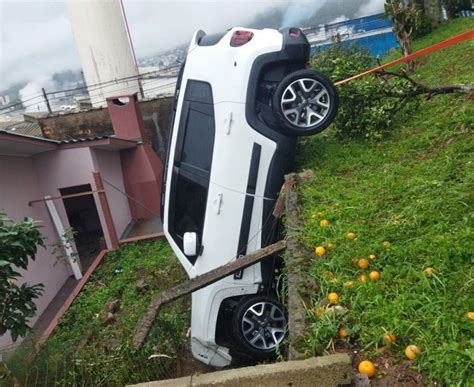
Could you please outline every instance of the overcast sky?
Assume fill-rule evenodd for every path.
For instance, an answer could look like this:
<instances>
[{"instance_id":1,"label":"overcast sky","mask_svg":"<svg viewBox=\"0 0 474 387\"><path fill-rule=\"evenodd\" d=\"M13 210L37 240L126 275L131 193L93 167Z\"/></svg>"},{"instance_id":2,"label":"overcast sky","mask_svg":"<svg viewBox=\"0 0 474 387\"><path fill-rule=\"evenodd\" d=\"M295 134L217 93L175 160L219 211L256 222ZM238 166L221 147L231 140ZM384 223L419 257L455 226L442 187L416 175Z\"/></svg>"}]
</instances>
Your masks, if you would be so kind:
<instances>
[{"instance_id":1,"label":"overcast sky","mask_svg":"<svg viewBox=\"0 0 474 387\"><path fill-rule=\"evenodd\" d=\"M66 9L66 0L47 1L43 0L0 0L0 91L15 82L47 77L55 72L67 69L78 69L80 65ZM307 6L315 8L330 0L216 0L212 1L190 0L165 1L161 0L123 0L131 35L137 56L141 58L188 41L195 30L199 28L211 33L251 21L260 13L277 8L285 10L290 6L295 14L304 13ZM365 5L361 11L365 14L381 11L384 0L365 0Z\"/></svg>"}]
</instances>

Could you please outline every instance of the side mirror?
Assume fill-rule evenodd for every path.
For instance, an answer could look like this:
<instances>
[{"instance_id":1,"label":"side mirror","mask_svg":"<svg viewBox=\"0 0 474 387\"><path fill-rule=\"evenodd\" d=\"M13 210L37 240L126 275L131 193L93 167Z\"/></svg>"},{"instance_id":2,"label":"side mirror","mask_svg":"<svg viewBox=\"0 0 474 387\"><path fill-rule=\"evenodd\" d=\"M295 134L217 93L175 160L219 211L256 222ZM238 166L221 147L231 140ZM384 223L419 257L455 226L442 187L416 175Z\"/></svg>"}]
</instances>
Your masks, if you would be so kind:
<instances>
[{"instance_id":1,"label":"side mirror","mask_svg":"<svg viewBox=\"0 0 474 387\"><path fill-rule=\"evenodd\" d=\"M183 241L183 246L184 254L187 256L196 256L197 254L197 249L198 245L197 240L197 234L194 232L187 232L184 234Z\"/></svg>"}]
</instances>

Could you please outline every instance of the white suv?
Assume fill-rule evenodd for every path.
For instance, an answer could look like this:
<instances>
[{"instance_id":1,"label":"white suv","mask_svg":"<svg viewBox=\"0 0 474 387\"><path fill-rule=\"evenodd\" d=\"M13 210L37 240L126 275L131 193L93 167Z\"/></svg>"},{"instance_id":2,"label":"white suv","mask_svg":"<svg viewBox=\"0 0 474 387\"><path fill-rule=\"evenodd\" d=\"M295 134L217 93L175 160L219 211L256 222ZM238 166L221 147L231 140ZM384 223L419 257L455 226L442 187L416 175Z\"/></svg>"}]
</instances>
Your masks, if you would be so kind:
<instances>
[{"instance_id":1,"label":"white suv","mask_svg":"<svg viewBox=\"0 0 474 387\"><path fill-rule=\"evenodd\" d=\"M165 235L188 275L193 278L276 241L277 226L272 211L285 174L291 170L294 157L296 136L316 134L329 126L337 111L338 98L333 84L324 75L306 68L309 57L309 44L303 33L295 28L258 30L242 28L234 28L221 35L207 35L201 31L196 32L191 42L186 60L181 69L176 90L174 119L169 139L169 147L162 194L162 210ZM270 257L264 261L197 291L192 296L191 347L194 357L207 364L218 367L229 365L233 356L267 357L273 355L286 336L287 317L276 296L275 274L281 266L280 257Z\"/></svg>"}]
</instances>

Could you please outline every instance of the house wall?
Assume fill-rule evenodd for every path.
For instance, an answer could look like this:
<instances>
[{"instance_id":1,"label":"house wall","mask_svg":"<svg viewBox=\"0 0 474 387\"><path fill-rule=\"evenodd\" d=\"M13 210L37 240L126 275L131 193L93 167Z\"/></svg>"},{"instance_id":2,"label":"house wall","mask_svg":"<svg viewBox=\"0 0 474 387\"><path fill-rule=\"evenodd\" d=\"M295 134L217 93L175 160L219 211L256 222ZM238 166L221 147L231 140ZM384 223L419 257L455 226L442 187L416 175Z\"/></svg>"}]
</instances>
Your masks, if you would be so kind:
<instances>
[{"instance_id":1,"label":"house wall","mask_svg":"<svg viewBox=\"0 0 474 387\"><path fill-rule=\"evenodd\" d=\"M38 170L38 174L43 192L52 196L60 195L59 189L71 186L86 184L90 184L93 190L97 190L92 173L97 170L102 173L101 166L105 168L104 173L114 181L118 183L118 178L121 174L120 160L118 158L118 151L114 152L115 156L108 156L99 151L100 156L97 158L97 151L86 147L77 148L61 149L57 151L46 152L35 156L35 159ZM112 197L107 197L112 214L112 219L116 228L118 227L117 234L120 237L120 232L132 218L128 217L122 206L123 199L118 197L114 192ZM98 194L94 194L95 201L99 215L105 240L108 248L112 250L113 244L104 215L104 211L98 198ZM55 204L65 227L70 227L62 200L56 200ZM107 194L112 192L109 187L105 187Z\"/></svg>"},{"instance_id":2,"label":"house wall","mask_svg":"<svg viewBox=\"0 0 474 387\"><path fill-rule=\"evenodd\" d=\"M125 192L120 156L119 152L114 151L96 150L92 150L93 154L96 170L100 171L107 197L117 235L120 238L131 220L131 215L127 197L123 192ZM108 181L120 190L120 192L105 182Z\"/></svg>"},{"instance_id":3,"label":"house wall","mask_svg":"<svg viewBox=\"0 0 474 387\"><path fill-rule=\"evenodd\" d=\"M45 310L49 303L57 293L71 273L69 265L58 261L52 252L51 244L56 243L58 238L48 212L44 203L39 203L28 205L29 201L44 197L36 170L36 161L30 157L0 156L0 210L4 211L11 220L18 221L28 216L42 223L40 231L46 239L46 249L39 248L35 261L31 262L27 271L21 271L22 277L21 282L43 283L45 286L43 295L35 302L38 309L38 316L29 321L32 326L40 314ZM6 334L0 337L0 348L10 345L12 341L10 335Z\"/></svg>"},{"instance_id":4,"label":"house wall","mask_svg":"<svg viewBox=\"0 0 474 387\"><path fill-rule=\"evenodd\" d=\"M94 187L92 172L94 167L90 151L88 148L75 148L73 149L64 149L41 153L33 157L37 171L39 182L42 192L40 198L46 195L55 196L61 196L59 189L67 187L88 184ZM54 203L65 229L71 228L70 226L65 208L62 200L55 200ZM98 206L99 217L101 217L101 212ZM102 218L100 223L103 225Z\"/></svg>"}]
</instances>

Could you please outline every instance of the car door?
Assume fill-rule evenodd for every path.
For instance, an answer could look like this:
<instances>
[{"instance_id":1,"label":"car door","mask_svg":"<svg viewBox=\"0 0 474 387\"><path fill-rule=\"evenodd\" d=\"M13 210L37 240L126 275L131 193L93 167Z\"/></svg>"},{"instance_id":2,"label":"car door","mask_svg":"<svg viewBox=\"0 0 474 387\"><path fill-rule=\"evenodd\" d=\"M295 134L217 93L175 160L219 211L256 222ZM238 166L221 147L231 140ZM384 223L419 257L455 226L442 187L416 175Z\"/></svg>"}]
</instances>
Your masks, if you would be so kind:
<instances>
[{"instance_id":1,"label":"car door","mask_svg":"<svg viewBox=\"0 0 474 387\"><path fill-rule=\"evenodd\" d=\"M186 232L196 232L199 244L202 239L207 205L215 132L214 111L211 87L207 82L188 80L183 101L173 160L169 161L172 169L168 211L168 231L181 252L183 251L183 237ZM196 256L187 256L182 253L180 259L185 256L189 263L182 264L189 268L189 264L194 265L199 255L199 251Z\"/></svg>"}]
</instances>

